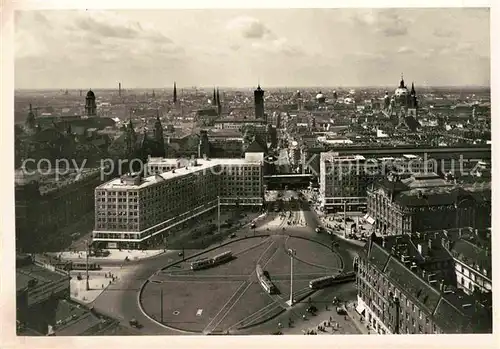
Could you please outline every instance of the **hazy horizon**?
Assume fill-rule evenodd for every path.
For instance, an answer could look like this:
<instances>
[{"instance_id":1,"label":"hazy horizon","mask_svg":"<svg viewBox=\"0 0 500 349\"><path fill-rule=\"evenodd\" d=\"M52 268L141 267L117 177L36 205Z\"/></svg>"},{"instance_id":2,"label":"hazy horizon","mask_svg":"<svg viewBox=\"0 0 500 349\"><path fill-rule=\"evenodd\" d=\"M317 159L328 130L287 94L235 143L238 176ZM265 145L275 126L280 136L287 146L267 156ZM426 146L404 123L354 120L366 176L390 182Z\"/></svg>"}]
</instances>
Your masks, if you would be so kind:
<instances>
[{"instance_id":1,"label":"hazy horizon","mask_svg":"<svg viewBox=\"0 0 500 349\"><path fill-rule=\"evenodd\" d=\"M180 88L196 86L253 88L260 82L262 87L277 88L285 86L354 88L368 86L397 87L402 72L408 85L415 81L415 86L490 86L490 11L486 8L403 8L391 9L342 8L336 9L289 9L123 10L110 11L54 10L16 11L15 19L15 88L20 89L51 89L117 88L118 82L125 88L170 88L175 80Z\"/></svg>"}]
</instances>

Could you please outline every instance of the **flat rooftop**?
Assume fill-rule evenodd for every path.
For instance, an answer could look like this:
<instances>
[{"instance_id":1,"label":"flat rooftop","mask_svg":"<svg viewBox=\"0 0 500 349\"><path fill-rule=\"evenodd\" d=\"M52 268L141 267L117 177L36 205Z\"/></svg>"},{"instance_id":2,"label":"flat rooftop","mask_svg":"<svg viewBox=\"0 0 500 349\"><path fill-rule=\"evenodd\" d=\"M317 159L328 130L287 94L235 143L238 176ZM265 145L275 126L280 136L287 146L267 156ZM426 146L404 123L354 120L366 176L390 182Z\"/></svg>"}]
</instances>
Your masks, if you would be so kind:
<instances>
[{"instance_id":1,"label":"flat rooftop","mask_svg":"<svg viewBox=\"0 0 500 349\"><path fill-rule=\"evenodd\" d=\"M36 280L37 282L36 286L37 286L67 278L67 276L54 272L34 264L30 264L28 265L16 268L16 291L26 288L31 280Z\"/></svg>"},{"instance_id":2,"label":"flat rooftop","mask_svg":"<svg viewBox=\"0 0 500 349\"><path fill-rule=\"evenodd\" d=\"M326 153L321 153L321 159L325 161L331 161L329 162L336 161L342 161L365 160L365 157L361 155L338 155L338 153L333 152L324 152Z\"/></svg>"},{"instance_id":3,"label":"flat rooftop","mask_svg":"<svg viewBox=\"0 0 500 349\"><path fill-rule=\"evenodd\" d=\"M97 187L97 189L142 189L158 183L162 181L184 176L201 171L207 171L216 165L227 166L261 165L260 161L253 161L242 158L226 159L196 159L196 165L189 164L190 159L158 158L150 158L148 161L148 166L153 165L172 165L176 166L178 161L180 161L183 167L175 168L175 171L171 170L142 178L141 183L137 185L123 182L121 178L116 178Z\"/></svg>"}]
</instances>

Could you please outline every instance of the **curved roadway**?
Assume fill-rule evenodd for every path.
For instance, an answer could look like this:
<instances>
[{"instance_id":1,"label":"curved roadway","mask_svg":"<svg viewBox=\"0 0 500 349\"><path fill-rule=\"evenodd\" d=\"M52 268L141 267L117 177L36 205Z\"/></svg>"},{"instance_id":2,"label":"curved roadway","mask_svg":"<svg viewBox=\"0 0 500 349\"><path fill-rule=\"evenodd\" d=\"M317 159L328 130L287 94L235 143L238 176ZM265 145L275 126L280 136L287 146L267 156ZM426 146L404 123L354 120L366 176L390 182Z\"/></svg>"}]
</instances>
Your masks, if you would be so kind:
<instances>
[{"instance_id":1,"label":"curved roadway","mask_svg":"<svg viewBox=\"0 0 500 349\"><path fill-rule=\"evenodd\" d=\"M122 267L128 271L127 276L107 288L92 304L95 310L120 320L127 327L130 319L135 318L143 327L136 333L146 335L156 335L183 334L177 331L170 330L150 320L141 312L138 302L138 292L142 286L154 273L177 260L183 258L178 256L176 251L170 251L161 255L138 261L131 262ZM269 213L267 217L259 221L255 230L270 233L288 235L307 238L331 246L333 240L339 244L335 249L342 258L345 272L353 269L353 258L361 248L333 235L323 233L319 234L315 232L315 228L321 225L318 217L305 201L301 201L301 205L307 225L306 227L288 226L283 224L285 231L281 226L270 231L261 227L278 216L274 213ZM118 261L109 264L120 266L124 262ZM192 254L186 253L187 257ZM200 251L193 251L195 253Z\"/></svg>"}]
</instances>

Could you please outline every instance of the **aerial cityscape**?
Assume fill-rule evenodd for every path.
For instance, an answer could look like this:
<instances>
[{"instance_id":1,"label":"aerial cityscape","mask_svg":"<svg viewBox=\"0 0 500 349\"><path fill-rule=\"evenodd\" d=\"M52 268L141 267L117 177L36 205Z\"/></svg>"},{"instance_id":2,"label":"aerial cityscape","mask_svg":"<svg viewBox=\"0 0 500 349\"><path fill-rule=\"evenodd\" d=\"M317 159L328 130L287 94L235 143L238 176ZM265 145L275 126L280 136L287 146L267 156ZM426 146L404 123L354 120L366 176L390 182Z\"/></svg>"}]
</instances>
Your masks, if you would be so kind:
<instances>
[{"instance_id":1,"label":"aerial cityscape","mask_svg":"<svg viewBox=\"0 0 500 349\"><path fill-rule=\"evenodd\" d=\"M489 10L476 8L382 9L334 9L69 11L65 10L15 12L15 98L14 103L16 290L16 327L18 336L262 335L347 335L492 333L491 154L491 120Z\"/></svg>"}]
</instances>

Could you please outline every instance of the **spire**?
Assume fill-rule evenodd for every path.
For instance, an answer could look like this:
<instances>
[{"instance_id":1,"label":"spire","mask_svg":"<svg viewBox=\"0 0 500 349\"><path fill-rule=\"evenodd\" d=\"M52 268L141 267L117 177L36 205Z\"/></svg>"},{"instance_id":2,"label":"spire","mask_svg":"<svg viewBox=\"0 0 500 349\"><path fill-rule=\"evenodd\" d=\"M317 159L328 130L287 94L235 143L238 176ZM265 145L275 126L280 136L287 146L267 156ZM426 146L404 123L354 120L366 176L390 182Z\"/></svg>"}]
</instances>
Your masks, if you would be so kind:
<instances>
[{"instance_id":1,"label":"spire","mask_svg":"<svg viewBox=\"0 0 500 349\"><path fill-rule=\"evenodd\" d=\"M174 80L173 95L173 103L177 103L177 92L176 83Z\"/></svg>"},{"instance_id":2,"label":"spire","mask_svg":"<svg viewBox=\"0 0 500 349\"><path fill-rule=\"evenodd\" d=\"M415 88L414 89L414 84L412 81L411 91L411 95L416 95Z\"/></svg>"},{"instance_id":3,"label":"spire","mask_svg":"<svg viewBox=\"0 0 500 349\"><path fill-rule=\"evenodd\" d=\"M30 102L29 107L29 111L32 112L32 105Z\"/></svg>"},{"instance_id":4,"label":"spire","mask_svg":"<svg viewBox=\"0 0 500 349\"><path fill-rule=\"evenodd\" d=\"M220 105L221 104L220 101L219 88L217 87L216 97L217 105Z\"/></svg>"},{"instance_id":5,"label":"spire","mask_svg":"<svg viewBox=\"0 0 500 349\"><path fill-rule=\"evenodd\" d=\"M213 92L212 105L216 106L215 105L217 104L217 101L216 90L214 86Z\"/></svg>"},{"instance_id":6,"label":"spire","mask_svg":"<svg viewBox=\"0 0 500 349\"><path fill-rule=\"evenodd\" d=\"M405 87L404 82L403 72L402 74L401 72L401 79L399 87L402 88L404 88Z\"/></svg>"}]
</instances>

